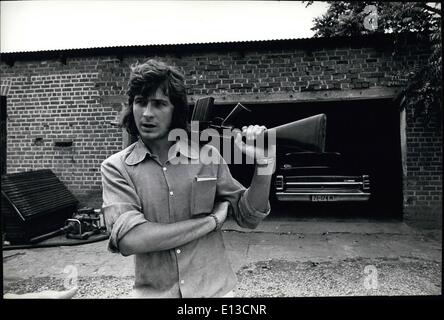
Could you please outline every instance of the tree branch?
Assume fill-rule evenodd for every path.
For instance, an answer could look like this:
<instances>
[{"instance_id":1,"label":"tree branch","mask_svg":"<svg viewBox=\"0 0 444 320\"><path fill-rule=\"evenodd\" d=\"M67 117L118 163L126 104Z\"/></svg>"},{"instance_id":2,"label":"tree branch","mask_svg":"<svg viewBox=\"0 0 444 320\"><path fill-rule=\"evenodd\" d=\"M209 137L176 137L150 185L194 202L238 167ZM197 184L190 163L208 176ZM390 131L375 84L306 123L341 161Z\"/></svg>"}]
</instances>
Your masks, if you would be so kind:
<instances>
[{"instance_id":1,"label":"tree branch","mask_svg":"<svg viewBox=\"0 0 444 320\"><path fill-rule=\"evenodd\" d=\"M314 1L302 1L302 3L306 3L305 2L307 3L305 7L307 8L308 6L312 5Z\"/></svg>"},{"instance_id":2,"label":"tree branch","mask_svg":"<svg viewBox=\"0 0 444 320\"><path fill-rule=\"evenodd\" d=\"M441 10L430 6L424 3L421 3L421 7L427 10L437 14L441 15Z\"/></svg>"}]
</instances>

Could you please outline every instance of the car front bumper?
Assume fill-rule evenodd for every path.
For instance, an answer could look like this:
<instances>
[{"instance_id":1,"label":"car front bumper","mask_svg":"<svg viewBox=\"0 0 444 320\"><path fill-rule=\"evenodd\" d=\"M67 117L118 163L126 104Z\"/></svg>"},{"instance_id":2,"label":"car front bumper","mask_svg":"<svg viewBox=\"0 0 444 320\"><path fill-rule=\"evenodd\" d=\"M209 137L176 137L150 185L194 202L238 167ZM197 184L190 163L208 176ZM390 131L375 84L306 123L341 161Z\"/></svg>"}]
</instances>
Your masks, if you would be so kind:
<instances>
[{"instance_id":1,"label":"car front bumper","mask_svg":"<svg viewBox=\"0 0 444 320\"><path fill-rule=\"evenodd\" d=\"M324 192L320 191L308 192L276 192L276 197L278 201L286 201L309 202L338 202L361 201L368 201L370 198L370 193L360 191L356 190L357 191L337 192Z\"/></svg>"}]
</instances>

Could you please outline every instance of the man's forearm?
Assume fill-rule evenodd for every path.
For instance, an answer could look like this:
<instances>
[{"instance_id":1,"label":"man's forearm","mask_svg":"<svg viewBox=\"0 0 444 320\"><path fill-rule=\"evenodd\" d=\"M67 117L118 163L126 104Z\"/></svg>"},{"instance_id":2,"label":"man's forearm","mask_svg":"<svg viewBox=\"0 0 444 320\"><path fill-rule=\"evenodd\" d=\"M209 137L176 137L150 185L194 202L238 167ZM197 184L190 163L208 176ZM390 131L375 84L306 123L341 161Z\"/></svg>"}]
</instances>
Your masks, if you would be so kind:
<instances>
[{"instance_id":1,"label":"man's forearm","mask_svg":"<svg viewBox=\"0 0 444 320\"><path fill-rule=\"evenodd\" d=\"M255 170L249 190L248 195L248 203L255 209L259 211L265 212L267 210L272 176L271 174L257 174L260 169L257 165Z\"/></svg>"},{"instance_id":2,"label":"man's forearm","mask_svg":"<svg viewBox=\"0 0 444 320\"><path fill-rule=\"evenodd\" d=\"M135 227L125 234L118 244L120 252L125 256L140 253L144 253L171 249L185 244L201 237L214 230L216 225L215 221L211 216L206 216L201 218L191 219L169 224L146 222Z\"/></svg>"}]
</instances>

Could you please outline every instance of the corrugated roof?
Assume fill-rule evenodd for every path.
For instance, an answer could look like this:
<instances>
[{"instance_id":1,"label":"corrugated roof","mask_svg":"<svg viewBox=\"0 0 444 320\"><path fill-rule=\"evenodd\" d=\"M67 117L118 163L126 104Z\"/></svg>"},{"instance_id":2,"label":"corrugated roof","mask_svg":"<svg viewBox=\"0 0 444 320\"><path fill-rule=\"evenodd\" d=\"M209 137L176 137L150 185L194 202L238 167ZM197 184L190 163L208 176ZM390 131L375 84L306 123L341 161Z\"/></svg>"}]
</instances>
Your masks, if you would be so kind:
<instances>
[{"instance_id":1,"label":"corrugated roof","mask_svg":"<svg viewBox=\"0 0 444 320\"><path fill-rule=\"evenodd\" d=\"M25 53L48 52L63 52L83 50L111 49L112 48L131 48L164 47L181 46L179 47L187 46L191 46L202 45L200 46L219 44L228 44L242 43L246 44L251 43L265 43L279 41L288 41L307 40L313 38L285 38L281 39L256 40L240 41L228 41L194 42L165 43L148 44L144 45L133 45L113 46L91 47L82 47L66 49L59 49L37 50L26 50L20 51L0 52L2 54L16 54Z\"/></svg>"},{"instance_id":2,"label":"corrugated roof","mask_svg":"<svg viewBox=\"0 0 444 320\"><path fill-rule=\"evenodd\" d=\"M364 44L369 46L389 44L399 35L391 34L373 34L371 35L363 35L348 37L343 36L339 37L322 37L261 40L241 41L219 42L182 43L168 44L157 44L143 45L121 46L97 47L31 51L8 52L0 53L2 60L19 60L31 58L47 58L64 56L103 55L112 54L121 55L147 52L164 52L174 49L173 54L180 54L180 52L192 51L225 49L246 50L257 48L270 48L296 46L304 46L304 49L321 46L355 45ZM415 33L405 33L406 38L410 38L415 37Z\"/></svg>"}]
</instances>

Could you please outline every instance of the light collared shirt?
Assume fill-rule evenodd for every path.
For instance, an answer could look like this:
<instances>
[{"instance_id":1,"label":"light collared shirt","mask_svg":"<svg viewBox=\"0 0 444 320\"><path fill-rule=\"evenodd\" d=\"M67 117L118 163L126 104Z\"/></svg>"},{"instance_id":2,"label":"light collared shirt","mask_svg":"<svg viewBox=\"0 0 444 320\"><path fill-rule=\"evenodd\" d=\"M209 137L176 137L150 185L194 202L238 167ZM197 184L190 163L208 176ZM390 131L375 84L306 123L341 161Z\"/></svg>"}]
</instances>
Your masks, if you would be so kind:
<instances>
[{"instance_id":1,"label":"light collared shirt","mask_svg":"<svg viewBox=\"0 0 444 320\"><path fill-rule=\"evenodd\" d=\"M173 154L164 164L160 163L157 155L153 155L140 139L132 145L106 159L101 167L103 190L103 211L107 229L110 233L108 248L111 252L119 252L118 244L120 239L134 227L147 221L155 223L172 223L189 219L199 215L210 213L216 201L230 201L230 213L241 227L254 228L270 213L270 204L265 212L258 211L249 204L247 198L248 190L232 177L227 164L215 147L205 145L201 149L189 148L187 142L180 141L174 144ZM134 296L141 297L175 298L180 297L210 297L223 296L235 287L237 280L226 253L222 233L218 230L176 248L155 252L135 254L135 275ZM210 154L220 161L203 161L202 154Z\"/></svg>"}]
</instances>

